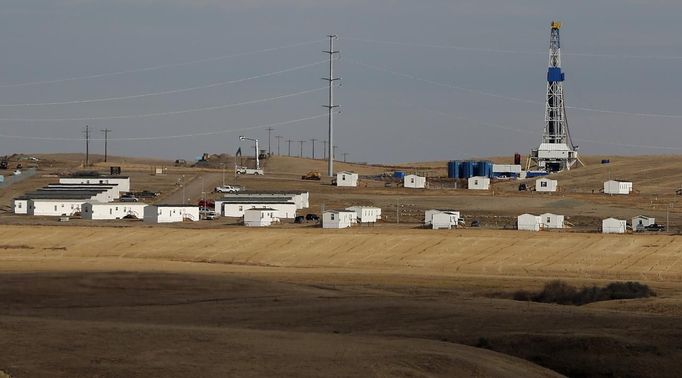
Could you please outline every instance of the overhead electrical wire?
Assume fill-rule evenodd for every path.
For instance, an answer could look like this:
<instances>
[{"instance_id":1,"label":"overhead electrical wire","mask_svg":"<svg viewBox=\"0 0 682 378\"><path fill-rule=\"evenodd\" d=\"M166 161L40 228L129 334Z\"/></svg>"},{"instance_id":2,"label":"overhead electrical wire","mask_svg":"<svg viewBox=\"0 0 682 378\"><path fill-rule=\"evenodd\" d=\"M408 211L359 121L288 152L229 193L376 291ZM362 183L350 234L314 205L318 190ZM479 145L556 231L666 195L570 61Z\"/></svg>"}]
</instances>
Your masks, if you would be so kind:
<instances>
[{"instance_id":1,"label":"overhead electrical wire","mask_svg":"<svg viewBox=\"0 0 682 378\"><path fill-rule=\"evenodd\" d=\"M140 137L116 138L108 138L108 141L141 141L160 140L175 139L214 135L258 129L279 126L283 126L302 122L320 118L327 117L329 113L325 113L292 120L278 122L236 129L227 129L208 132L186 134L168 135L162 136ZM84 141L86 138L37 137L0 134L0 137L16 139L49 141ZM89 141L103 141L105 138L90 138Z\"/></svg>"},{"instance_id":2,"label":"overhead electrical wire","mask_svg":"<svg viewBox=\"0 0 682 378\"><path fill-rule=\"evenodd\" d=\"M344 37L344 40L368 43L412 47L420 47L469 51L496 53L538 55L546 55L547 51L515 50L509 49L487 48L452 45L430 44L393 41ZM563 55L570 56L593 57L599 57L621 59L644 59L667 60L682 60L682 56L668 55L647 55L625 54L592 53L570 52L562 52Z\"/></svg>"},{"instance_id":3,"label":"overhead electrical wire","mask_svg":"<svg viewBox=\"0 0 682 378\"><path fill-rule=\"evenodd\" d=\"M293 97L328 89L328 87L319 87L302 91L271 97L223 105L164 112L151 113L131 115L121 115L90 117L64 118L0 118L0 121L23 122L51 122L74 121L92 121L103 120L126 119L146 118L153 117L175 115L198 112L218 110L240 106L266 102Z\"/></svg>"},{"instance_id":4,"label":"overhead electrical wire","mask_svg":"<svg viewBox=\"0 0 682 378\"><path fill-rule=\"evenodd\" d=\"M454 89L460 91L491 97L537 105L544 105L543 102L537 101L511 96L503 95L464 87L435 81L423 78L384 67L377 66L361 62L351 59L345 58L344 61L371 69L388 73L398 76L408 78L438 86ZM682 119L682 115L677 115L654 113L628 112L618 111L603 109L584 107L566 106L567 109L571 109L583 111L600 113L632 116L654 118Z\"/></svg>"},{"instance_id":5,"label":"overhead electrical wire","mask_svg":"<svg viewBox=\"0 0 682 378\"><path fill-rule=\"evenodd\" d=\"M184 62L167 64L120 71L78 76L67 78L40 81L17 83L12 83L0 84L0 88L12 88L61 83L72 81L94 79L142 72L146 72L158 70L185 66L216 61L245 56L268 52L308 45L318 43L323 40L318 39L316 40L306 41L292 44L239 53L230 54Z\"/></svg>"},{"instance_id":6,"label":"overhead electrical wire","mask_svg":"<svg viewBox=\"0 0 682 378\"><path fill-rule=\"evenodd\" d=\"M148 97L175 94L212 88L222 86L239 83L262 78L269 77L295 71L330 62L327 59L315 62L297 66L277 71L228 81L212 83L200 86L191 87L155 92L123 96L102 98L74 100L69 101L37 103L9 104L0 104L0 107L19 107L46 106L78 104L105 102L144 98Z\"/></svg>"}]
</instances>

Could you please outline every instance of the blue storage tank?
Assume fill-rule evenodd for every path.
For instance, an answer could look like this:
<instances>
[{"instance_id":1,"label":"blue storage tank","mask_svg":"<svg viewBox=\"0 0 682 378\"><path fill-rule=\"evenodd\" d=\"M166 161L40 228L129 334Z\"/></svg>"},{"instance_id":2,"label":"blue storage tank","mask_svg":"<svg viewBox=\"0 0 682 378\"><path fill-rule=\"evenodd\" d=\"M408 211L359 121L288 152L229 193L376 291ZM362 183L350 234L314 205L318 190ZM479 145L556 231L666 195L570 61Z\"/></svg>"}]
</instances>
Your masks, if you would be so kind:
<instances>
[{"instance_id":1,"label":"blue storage tank","mask_svg":"<svg viewBox=\"0 0 682 378\"><path fill-rule=\"evenodd\" d=\"M493 166L492 162L488 161L486 161L485 164L484 176L490 178L493 176Z\"/></svg>"},{"instance_id":2,"label":"blue storage tank","mask_svg":"<svg viewBox=\"0 0 682 378\"><path fill-rule=\"evenodd\" d=\"M447 165L447 177L450 178L457 178L456 169L458 162L456 161L449 161Z\"/></svg>"},{"instance_id":3,"label":"blue storage tank","mask_svg":"<svg viewBox=\"0 0 682 378\"><path fill-rule=\"evenodd\" d=\"M393 173L393 177L396 178L403 179L405 175L405 173L401 171L396 171Z\"/></svg>"},{"instance_id":4,"label":"blue storage tank","mask_svg":"<svg viewBox=\"0 0 682 378\"><path fill-rule=\"evenodd\" d=\"M474 176L474 162L470 161L464 161L461 166L461 173L460 178L467 179Z\"/></svg>"}]
</instances>

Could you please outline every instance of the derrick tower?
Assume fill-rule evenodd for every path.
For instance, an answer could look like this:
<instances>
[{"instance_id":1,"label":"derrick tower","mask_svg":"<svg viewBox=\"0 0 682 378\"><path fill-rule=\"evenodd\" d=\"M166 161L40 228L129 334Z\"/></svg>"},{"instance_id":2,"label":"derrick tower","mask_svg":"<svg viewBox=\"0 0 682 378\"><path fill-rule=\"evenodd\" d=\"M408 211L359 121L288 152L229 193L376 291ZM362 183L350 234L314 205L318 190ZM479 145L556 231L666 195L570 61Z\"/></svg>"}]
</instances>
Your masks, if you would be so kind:
<instances>
[{"instance_id":1,"label":"derrick tower","mask_svg":"<svg viewBox=\"0 0 682 378\"><path fill-rule=\"evenodd\" d=\"M565 77L561 67L560 40L560 33L561 23L552 21L551 26L549 60L549 66L547 74L547 90L545 108L545 124L541 143L537 149L531 150L526 169L534 168L554 172L571 169L579 160L577 151L578 147L573 144L567 122L563 85Z\"/></svg>"}]
</instances>

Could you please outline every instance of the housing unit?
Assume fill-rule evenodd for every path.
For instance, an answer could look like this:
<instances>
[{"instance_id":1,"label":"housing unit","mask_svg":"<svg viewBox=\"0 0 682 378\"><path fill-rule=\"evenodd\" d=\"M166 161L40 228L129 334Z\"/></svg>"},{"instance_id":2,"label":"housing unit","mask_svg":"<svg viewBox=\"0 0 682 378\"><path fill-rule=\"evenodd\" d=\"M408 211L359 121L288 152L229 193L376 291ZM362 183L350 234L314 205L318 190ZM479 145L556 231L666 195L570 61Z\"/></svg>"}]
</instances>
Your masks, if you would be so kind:
<instances>
[{"instance_id":1,"label":"housing unit","mask_svg":"<svg viewBox=\"0 0 682 378\"><path fill-rule=\"evenodd\" d=\"M535 184L535 190L538 192L556 192L558 187L558 181L556 180L550 179L546 177L544 177L536 179Z\"/></svg>"},{"instance_id":2,"label":"housing unit","mask_svg":"<svg viewBox=\"0 0 682 378\"><path fill-rule=\"evenodd\" d=\"M261 208L259 209L248 209L244 211L244 216L243 220L245 226L250 227L266 227L270 226L274 222L279 222L279 218L276 217L277 210L272 208Z\"/></svg>"},{"instance_id":3,"label":"housing unit","mask_svg":"<svg viewBox=\"0 0 682 378\"><path fill-rule=\"evenodd\" d=\"M136 202L113 202L109 203L93 202L87 202L81 206L81 216L83 219L94 220L107 220L122 219L128 217L133 217L139 219L144 219L144 210L148 205L144 203Z\"/></svg>"},{"instance_id":4,"label":"housing unit","mask_svg":"<svg viewBox=\"0 0 682 378\"><path fill-rule=\"evenodd\" d=\"M475 177L470 177L468 180L468 189L473 190L489 190L490 186L490 178L481 176L473 176Z\"/></svg>"},{"instance_id":5,"label":"housing unit","mask_svg":"<svg viewBox=\"0 0 682 378\"><path fill-rule=\"evenodd\" d=\"M622 234L626 232L627 227L626 220L622 220L614 218L607 218L602 221L602 233L608 234L609 233L613 233Z\"/></svg>"},{"instance_id":6,"label":"housing unit","mask_svg":"<svg viewBox=\"0 0 682 378\"><path fill-rule=\"evenodd\" d=\"M344 228L350 228L357 214L353 211L345 210L328 210L323 213L322 223L322 227L325 228L339 229Z\"/></svg>"},{"instance_id":7,"label":"housing unit","mask_svg":"<svg viewBox=\"0 0 682 378\"><path fill-rule=\"evenodd\" d=\"M145 207L143 212L144 214L144 223L167 223L182 222L186 220L193 221L200 221L199 206L181 205L166 204L164 205L150 205Z\"/></svg>"},{"instance_id":8,"label":"housing unit","mask_svg":"<svg viewBox=\"0 0 682 378\"><path fill-rule=\"evenodd\" d=\"M632 182L628 181L616 180L611 180L604 182L603 192L606 194L618 194L627 195L633 191L633 186Z\"/></svg>"},{"instance_id":9,"label":"housing unit","mask_svg":"<svg viewBox=\"0 0 682 378\"><path fill-rule=\"evenodd\" d=\"M336 177L336 185L344 187L357 187L359 175L357 173L345 171L340 171L342 172L337 172Z\"/></svg>"},{"instance_id":10,"label":"housing unit","mask_svg":"<svg viewBox=\"0 0 682 378\"><path fill-rule=\"evenodd\" d=\"M541 217L531 214L526 214L518 215L517 220L517 229L525 231L539 231L542 226L542 221Z\"/></svg>"},{"instance_id":11,"label":"housing unit","mask_svg":"<svg viewBox=\"0 0 682 378\"><path fill-rule=\"evenodd\" d=\"M355 212L356 216L353 221L353 223L375 223L381 219L381 208L368 206L354 206L346 208L346 210Z\"/></svg>"},{"instance_id":12,"label":"housing unit","mask_svg":"<svg viewBox=\"0 0 682 378\"><path fill-rule=\"evenodd\" d=\"M406 188L425 188L426 186L426 177L424 177L412 174L408 174L410 175L405 175L403 181L403 186Z\"/></svg>"}]
</instances>

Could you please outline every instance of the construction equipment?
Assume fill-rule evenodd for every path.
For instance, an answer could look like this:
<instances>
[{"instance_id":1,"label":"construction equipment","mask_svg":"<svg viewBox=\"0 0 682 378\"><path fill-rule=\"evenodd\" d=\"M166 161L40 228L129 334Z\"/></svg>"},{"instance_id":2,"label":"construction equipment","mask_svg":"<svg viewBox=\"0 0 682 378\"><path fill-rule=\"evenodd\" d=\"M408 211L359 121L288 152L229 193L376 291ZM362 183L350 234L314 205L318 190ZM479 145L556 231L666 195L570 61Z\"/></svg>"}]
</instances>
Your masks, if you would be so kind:
<instances>
[{"instance_id":1,"label":"construction equipment","mask_svg":"<svg viewBox=\"0 0 682 378\"><path fill-rule=\"evenodd\" d=\"M9 161L6 155L0 159L0 169L1 169L5 170L9 168Z\"/></svg>"},{"instance_id":2,"label":"construction equipment","mask_svg":"<svg viewBox=\"0 0 682 378\"><path fill-rule=\"evenodd\" d=\"M318 171L311 171L302 176L302 180L314 180L318 181L321 180L321 173Z\"/></svg>"}]
</instances>

